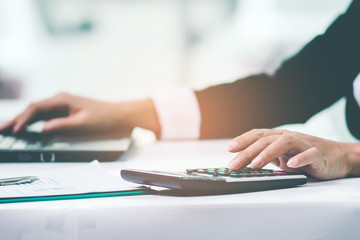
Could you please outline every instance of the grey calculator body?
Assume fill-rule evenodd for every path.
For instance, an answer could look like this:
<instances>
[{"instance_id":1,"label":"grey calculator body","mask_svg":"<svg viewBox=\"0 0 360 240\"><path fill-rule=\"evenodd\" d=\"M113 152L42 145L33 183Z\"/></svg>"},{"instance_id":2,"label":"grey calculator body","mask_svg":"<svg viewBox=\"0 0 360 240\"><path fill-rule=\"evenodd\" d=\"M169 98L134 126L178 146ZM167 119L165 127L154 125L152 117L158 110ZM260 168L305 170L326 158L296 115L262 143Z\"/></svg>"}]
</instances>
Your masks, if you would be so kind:
<instances>
[{"instance_id":1,"label":"grey calculator body","mask_svg":"<svg viewBox=\"0 0 360 240\"><path fill-rule=\"evenodd\" d=\"M238 173L237 176L234 172L231 177L229 172L221 175L205 172L192 171L185 173L178 173L129 169L121 169L121 175L123 179L132 182L146 185L163 187L200 193L221 193L244 192L248 192L266 190L293 187L307 183L307 177L302 174L296 174L279 171L266 170L266 173L260 170L251 172L246 175Z\"/></svg>"}]
</instances>

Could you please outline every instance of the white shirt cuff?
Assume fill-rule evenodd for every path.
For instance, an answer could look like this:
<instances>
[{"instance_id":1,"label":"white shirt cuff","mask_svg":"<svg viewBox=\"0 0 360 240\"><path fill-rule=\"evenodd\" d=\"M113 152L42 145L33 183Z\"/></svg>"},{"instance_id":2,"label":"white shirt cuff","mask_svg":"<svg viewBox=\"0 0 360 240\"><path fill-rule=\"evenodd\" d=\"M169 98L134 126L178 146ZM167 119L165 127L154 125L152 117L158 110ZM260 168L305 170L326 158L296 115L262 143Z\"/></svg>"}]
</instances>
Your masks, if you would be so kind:
<instances>
[{"instance_id":1,"label":"white shirt cuff","mask_svg":"<svg viewBox=\"0 0 360 240\"><path fill-rule=\"evenodd\" d=\"M195 94L192 90L185 88L177 88L172 90L168 91L157 92L153 93L151 97L154 103L157 112L161 127L161 139L198 139L200 135L201 116L199 107L197 99Z\"/></svg>"}]
</instances>

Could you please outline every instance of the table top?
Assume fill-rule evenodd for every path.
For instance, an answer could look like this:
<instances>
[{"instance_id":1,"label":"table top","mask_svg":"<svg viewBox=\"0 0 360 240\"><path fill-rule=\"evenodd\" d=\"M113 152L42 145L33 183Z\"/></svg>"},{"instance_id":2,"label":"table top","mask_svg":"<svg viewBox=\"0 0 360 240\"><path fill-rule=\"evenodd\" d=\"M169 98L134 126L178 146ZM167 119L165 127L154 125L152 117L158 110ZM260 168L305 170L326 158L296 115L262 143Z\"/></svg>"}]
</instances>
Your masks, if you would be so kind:
<instances>
[{"instance_id":1,"label":"table top","mask_svg":"<svg viewBox=\"0 0 360 240\"><path fill-rule=\"evenodd\" d=\"M206 238L210 239L241 236L245 239L263 239L274 235L278 239L311 239L358 239L360 222L360 178L348 178L331 181L311 182L303 186L293 188L258 192L207 196L178 196L166 191L155 195L149 195L58 201L5 204L0 204L0 232L9 239L59 239L165 239ZM132 168L181 171L187 168L225 166L234 155L224 150L228 140L189 141L161 141L135 145L124 159L115 162L102 164L110 173L119 177L120 168ZM87 163L13 163L1 165L0 173L12 171L21 174L33 168L47 169L82 165Z\"/></svg>"}]
</instances>

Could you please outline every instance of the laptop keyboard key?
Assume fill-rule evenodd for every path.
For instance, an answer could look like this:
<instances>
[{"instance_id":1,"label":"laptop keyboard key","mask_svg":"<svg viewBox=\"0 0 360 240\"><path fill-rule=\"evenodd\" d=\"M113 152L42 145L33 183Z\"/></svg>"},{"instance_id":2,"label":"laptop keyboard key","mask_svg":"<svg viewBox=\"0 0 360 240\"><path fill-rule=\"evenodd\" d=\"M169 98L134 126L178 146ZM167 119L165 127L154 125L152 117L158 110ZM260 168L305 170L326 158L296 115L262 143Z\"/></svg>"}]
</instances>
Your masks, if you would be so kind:
<instances>
[{"instance_id":1,"label":"laptop keyboard key","mask_svg":"<svg viewBox=\"0 0 360 240\"><path fill-rule=\"evenodd\" d=\"M19 150L26 149L27 147L27 143L23 140L18 140L12 145L11 149L14 150Z\"/></svg>"},{"instance_id":2,"label":"laptop keyboard key","mask_svg":"<svg viewBox=\"0 0 360 240\"><path fill-rule=\"evenodd\" d=\"M11 148L12 146L16 141L16 139L12 137L8 136L8 137L3 138L1 142L0 143L0 149L3 150L7 150Z\"/></svg>"}]
</instances>

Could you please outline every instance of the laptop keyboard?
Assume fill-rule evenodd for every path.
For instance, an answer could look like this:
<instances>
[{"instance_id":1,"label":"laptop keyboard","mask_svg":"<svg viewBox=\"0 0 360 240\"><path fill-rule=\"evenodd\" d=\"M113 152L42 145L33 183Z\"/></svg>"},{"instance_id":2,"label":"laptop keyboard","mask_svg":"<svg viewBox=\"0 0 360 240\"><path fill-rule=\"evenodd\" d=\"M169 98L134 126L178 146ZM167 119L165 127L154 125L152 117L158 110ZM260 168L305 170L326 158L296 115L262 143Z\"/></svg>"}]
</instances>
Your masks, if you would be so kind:
<instances>
[{"instance_id":1,"label":"laptop keyboard","mask_svg":"<svg viewBox=\"0 0 360 240\"><path fill-rule=\"evenodd\" d=\"M1 135L0 133L0 150L32 150L39 149L43 146L42 145L41 141L30 141L23 138L18 138L13 136L9 136Z\"/></svg>"}]
</instances>

